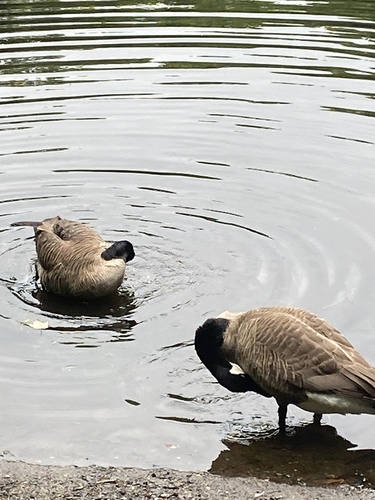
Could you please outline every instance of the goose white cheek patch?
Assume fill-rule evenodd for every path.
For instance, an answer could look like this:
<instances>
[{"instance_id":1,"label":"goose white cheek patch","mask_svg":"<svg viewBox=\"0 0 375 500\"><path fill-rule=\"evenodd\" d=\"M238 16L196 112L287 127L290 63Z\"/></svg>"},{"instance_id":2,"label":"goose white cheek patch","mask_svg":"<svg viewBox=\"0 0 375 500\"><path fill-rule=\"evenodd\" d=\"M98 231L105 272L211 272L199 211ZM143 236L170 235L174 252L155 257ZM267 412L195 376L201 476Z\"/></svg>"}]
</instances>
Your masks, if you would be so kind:
<instances>
[{"instance_id":1,"label":"goose white cheek patch","mask_svg":"<svg viewBox=\"0 0 375 500\"><path fill-rule=\"evenodd\" d=\"M232 367L231 368L229 371L232 375L246 375L246 374L239 365L238 365L234 363L230 363Z\"/></svg>"}]
</instances>

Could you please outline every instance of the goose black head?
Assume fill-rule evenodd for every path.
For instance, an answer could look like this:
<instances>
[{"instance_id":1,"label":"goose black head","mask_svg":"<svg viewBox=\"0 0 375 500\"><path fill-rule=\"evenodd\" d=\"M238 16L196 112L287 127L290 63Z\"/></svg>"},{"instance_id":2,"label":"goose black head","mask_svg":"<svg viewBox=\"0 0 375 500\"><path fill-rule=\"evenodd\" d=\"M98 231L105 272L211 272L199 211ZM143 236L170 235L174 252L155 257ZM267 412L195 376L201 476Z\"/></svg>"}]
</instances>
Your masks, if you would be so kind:
<instances>
[{"instance_id":1,"label":"goose black head","mask_svg":"<svg viewBox=\"0 0 375 500\"><path fill-rule=\"evenodd\" d=\"M133 259L135 255L133 245L129 241L123 240L125 241L119 241L114 243L108 248L102 252L101 256L104 260L108 261L112 259L123 259L126 263Z\"/></svg>"},{"instance_id":2,"label":"goose black head","mask_svg":"<svg viewBox=\"0 0 375 500\"><path fill-rule=\"evenodd\" d=\"M224 340L225 333L229 325L230 320L223 318L210 318L201 326L196 330L195 339L195 348L198 356L205 366L223 387L233 392L240 392L255 391L269 398L269 395L258 386L253 379L246 374L238 365L229 361L220 350Z\"/></svg>"},{"instance_id":3,"label":"goose black head","mask_svg":"<svg viewBox=\"0 0 375 500\"><path fill-rule=\"evenodd\" d=\"M203 360L201 356L202 354L205 359L206 356L211 357L219 352L224 339L224 334L229 324L229 320L222 318L209 318L196 330L195 339L195 348L199 357Z\"/></svg>"}]
</instances>

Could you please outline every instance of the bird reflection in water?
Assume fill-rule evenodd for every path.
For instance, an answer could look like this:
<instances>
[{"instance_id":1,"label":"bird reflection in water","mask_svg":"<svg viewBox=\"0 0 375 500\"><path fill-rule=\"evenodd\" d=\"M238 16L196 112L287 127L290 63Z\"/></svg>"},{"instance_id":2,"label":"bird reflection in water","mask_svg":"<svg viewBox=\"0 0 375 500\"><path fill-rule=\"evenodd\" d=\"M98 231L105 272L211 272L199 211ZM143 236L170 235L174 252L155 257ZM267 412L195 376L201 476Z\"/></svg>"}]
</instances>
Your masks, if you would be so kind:
<instances>
[{"instance_id":1,"label":"bird reflection in water","mask_svg":"<svg viewBox=\"0 0 375 500\"><path fill-rule=\"evenodd\" d=\"M62 333L59 343L83 347L97 347L104 342L125 342L134 340L133 329L137 323L132 317L137 308L137 302L133 292L123 289L109 296L99 299L87 301L80 301L76 299L62 298L46 292L39 288L35 288L29 293L12 290L15 295L28 305L40 310L42 314L42 321L48 322L48 330Z\"/></svg>"},{"instance_id":2,"label":"bird reflection in water","mask_svg":"<svg viewBox=\"0 0 375 500\"><path fill-rule=\"evenodd\" d=\"M249 435L235 438L226 438L223 442L227 447L212 464L210 472L214 474L245 477L253 476L278 482L293 484L305 484L311 486L337 485L342 484L375 486L375 450L354 450L355 445L337 434L336 428L328 425L317 426L312 423L301 427L296 427L293 436L270 432L268 437L249 439Z\"/></svg>"},{"instance_id":3,"label":"bird reflection in water","mask_svg":"<svg viewBox=\"0 0 375 500\"><path fill-rule=\"evenodd\" d=\"M33 298L38 302L32 304L37 307L42 311L50 313L65 316L75 317L79 316L96 317L102 318L108 316L119 318L128 316L133 313L137 308L135 297L133 292L125 290L121 290L121 292L116 292L106 297L88 301L81 301L76 299L62 298L46 292L41 289L35 289L32 293Z\"/></svg>"}]
</instances>

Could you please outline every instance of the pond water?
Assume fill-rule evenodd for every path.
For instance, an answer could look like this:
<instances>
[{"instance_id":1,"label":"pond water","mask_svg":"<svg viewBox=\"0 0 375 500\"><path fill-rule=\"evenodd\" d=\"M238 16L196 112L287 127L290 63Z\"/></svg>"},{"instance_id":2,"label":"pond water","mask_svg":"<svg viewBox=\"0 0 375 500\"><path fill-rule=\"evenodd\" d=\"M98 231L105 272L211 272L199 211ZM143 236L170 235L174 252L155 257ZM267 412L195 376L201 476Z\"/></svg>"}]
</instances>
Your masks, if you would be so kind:
<instances>
[{"instance_id":1,"label":"pond water","mask_svg":"<svg viewBox=\"0 0 375 500\"><path fill-rule=\"evenodd\" d=\"M366 357L375 365L375 263L375 82L375 12L372 0L285 1L255 0L166 2L2 0L0 7L0 327L1 453L3 457L50 464L99 464L203 470L226 474L249 474L307 483L375 481L375 429L373 416L324 416L326 439L309 432L311 415L291 406L288 421L297 431L285 441L271 435L277 427L277 404L256 395L233 395L218 385L198 360L193 347L194 331L205 319L226 310L239 311L263 305L285 304L303 307L321 315L339 328ZM30 228L9 227L15 220L38 220L57 215L89 223L108 240L130 239L137 255L127 268L127 276L117 298L92 304L61 301L42 292L33 278L34 245ZM325 464L311 471L311 462ZM34 321L49 324L43 330Z\"/></svg>"}]
</instances>

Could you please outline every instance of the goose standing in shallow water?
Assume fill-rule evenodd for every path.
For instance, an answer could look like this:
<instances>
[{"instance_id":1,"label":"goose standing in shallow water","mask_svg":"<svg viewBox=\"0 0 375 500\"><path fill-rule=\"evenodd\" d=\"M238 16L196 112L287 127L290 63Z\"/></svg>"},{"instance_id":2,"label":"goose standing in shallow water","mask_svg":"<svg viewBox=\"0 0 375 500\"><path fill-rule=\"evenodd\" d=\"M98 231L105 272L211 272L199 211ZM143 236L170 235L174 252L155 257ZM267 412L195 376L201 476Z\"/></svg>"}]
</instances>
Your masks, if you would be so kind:
<instances>
[{"instance_id":1,"label":"goose standing in shallow water","mask_svg":"<svg viewBox=\"0 0 375 500\"><path fill-rule=\"evenodd\" d=\"M199 357L218 382L230 391L237 392L254 391L266 397L274 397L278 403L279 429L284 432L288 404L294 404L305 410L314 413L314 422L319 424L323 413L356 414L364 413L375 414L375 370L349 342L341 333L321 318L305 310L289 307L264 307L237 314L226 312L215 318L209 319L195 331L195 348Z\"/></svg>"},{"instance_id":2,"label":"goose standing in shallow water","mask_svg":"<svg viewBox=\"0 0 375 500\"><path fill-rule=\"evenodd\" d=\"M82 223L61 218L57 216L40 222L16 222L11 226L30 226L34 227L37 258L36 268L38 277L44 289L57 295L68 297L76 297L82 299L90 299L102 297L116 291L121 284L125 274L125 264L134 258L134 250L132 244L127 241L119 241L112 244L107 243L90 227Z\"/></svg>"}]
</instances>

